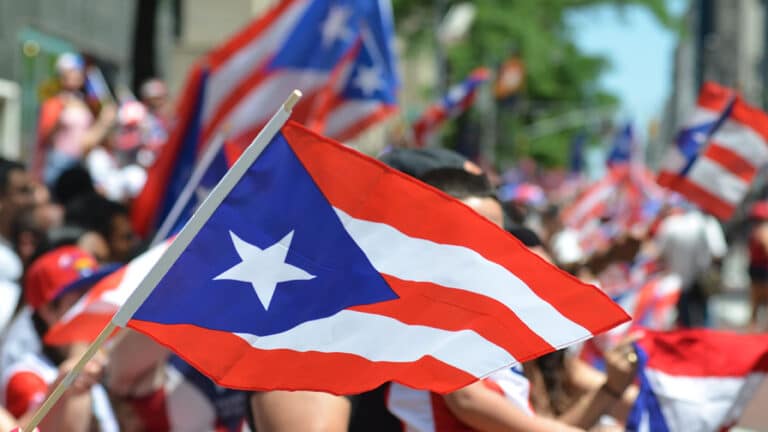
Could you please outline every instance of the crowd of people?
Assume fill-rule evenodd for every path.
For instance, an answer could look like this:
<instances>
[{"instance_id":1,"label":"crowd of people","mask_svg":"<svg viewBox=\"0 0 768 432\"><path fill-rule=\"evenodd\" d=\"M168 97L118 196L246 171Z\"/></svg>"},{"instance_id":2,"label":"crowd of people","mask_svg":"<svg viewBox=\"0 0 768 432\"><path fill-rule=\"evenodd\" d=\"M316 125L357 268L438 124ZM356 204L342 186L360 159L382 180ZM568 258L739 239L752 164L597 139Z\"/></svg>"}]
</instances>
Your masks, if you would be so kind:
<instances>
[{"instance_id":1,"label":"crowd of people","mask_svg":"<svg viewBox=\"0 0 768 432\"><path fill-rule=\"evenodd\" d=\"M0 431L24 424L77 361L85 345L49 346L42 337L94 284L137 255L144 246L131 227L129 209L172 126L164 83L153 79L141 86L140 100L102 101L96 106L84 90L86 67L80 56L65 53L56 64L61 91L43 103L40 115L37 153L30 167L16 161L0 159ZM247 392L222 388L145 335L123 330L87 366L40 425L42 431L243 431L401 431L529 431L622 430L637 393L636 378L638 358L632 345L640 334L626 331L602 345L604 367L600 371L580 354L579 347L561 350L495 374L452 393L440 395L391 383L361 395L339 396L315 392ZM400 148L379 156L383 162L456 198L508 232L536 254L587 282L607 286L611 274L653 256L663 273L676 276L681 281L675 326L708 326L707 296L727 247L719 222L684 202L665 206L640 229L615 235L606 246L586 254L578 232L562 223L563 202L533 208L521 202L501 202L496 188L478 166L457 153L439 148L412 149ZM758 327L759 308L768 301L768 203L759 203L751 213L756 225L749 244L753 307L752 326Z\"/></svg>"}]
</instances>

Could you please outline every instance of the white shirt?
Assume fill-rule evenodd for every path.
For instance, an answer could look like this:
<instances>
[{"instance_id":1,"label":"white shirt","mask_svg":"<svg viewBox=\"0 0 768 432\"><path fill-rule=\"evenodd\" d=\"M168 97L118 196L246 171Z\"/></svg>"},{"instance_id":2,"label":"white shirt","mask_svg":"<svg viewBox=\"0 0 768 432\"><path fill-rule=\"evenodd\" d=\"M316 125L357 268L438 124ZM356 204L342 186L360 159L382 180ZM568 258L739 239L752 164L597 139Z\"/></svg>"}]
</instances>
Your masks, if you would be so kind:
<instances>
[{"instance_id":1,"label":"white shirt","mask_svg":"<svg viewBox=\"0 0 768 432\"><path fill-rule=\"evenodd\" d=\"M22 265L21 261L7 241L0 236L0 343L2 343L4 333L12 318L21 294L21 288L17 282L21 276L22 272Z\"/></svg>"},{"instance_id":2,"label":"white shirt","mask_svg":"<svg viewBox=\"0 0 768 432\"><path fill-rule=\"evenodd\" d=\"M147 177L146 171L141 167L137 165L130 165L123 167L119 167L116 160L108 151L101 147L98 147L89 152L85 162L88 170L94 182L103 192L108 199L116 201L122 201L136 196L141 192Z\"/></svg>"},{"instance_id":3,"label":"white shirt","mask_svg":"<svg viewBox=\"0 0 768 432\"><path fill-rule=\"evenodd\" d=\"M712 217L696 211L691 211L687 213L671 215L664 219L657 235L662 259L670 271L680 276L684 290L689 289L699 275L711 265L713 258L721 258L725 255L727 248L723 231L719 223Z\"/></svg>"}]
</instances>

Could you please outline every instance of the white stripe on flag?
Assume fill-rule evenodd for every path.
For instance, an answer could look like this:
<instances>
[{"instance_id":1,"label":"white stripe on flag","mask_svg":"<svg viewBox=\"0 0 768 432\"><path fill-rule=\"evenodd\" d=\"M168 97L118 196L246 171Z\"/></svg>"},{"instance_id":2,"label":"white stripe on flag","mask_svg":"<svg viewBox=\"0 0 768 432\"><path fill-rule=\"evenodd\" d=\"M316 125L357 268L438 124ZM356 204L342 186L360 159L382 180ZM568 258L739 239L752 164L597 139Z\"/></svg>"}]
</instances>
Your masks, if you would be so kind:
<instances>
[{"instance_id":1,"label":"white stripe on flag","mask_svg":"<svg viewBox=\"0 0 768 432\"><path fill-rule=\"evenodd\" d=\"M711 141L722 147L726 148L739 155L746 161L756 167L759 167L768 161L768 147L762 137L756 133L750 128L734 121L726 121L714 134Z\"/></svg>"},{"instance_id":2,"label":"white stripe on flag","mask_svg":"<svg viewBox=\"0 0 768 432\"><path fill-rule=\"evenodd\" d=\"M749 185L726 169L717 163L705 157L699 157L688 174L688 179L694 183L718 197L723 201L734 206L740 202L748 191Z\"/></svg>"},{"instance_id":3,"label":"white stripe on flag","mask_svg":"<svg viewBox=\"0 0 768 432\"><path fill-rule=\"evenodd\" d=\"M386 405L390 412L403 422L406 428L403 432L438 432L436 429L431 396L431 392L424 390L418 390L407 387L394 382L389 385Z\"/></svg>"},{"instance_id":4,"label":"white stripe on flag","mask_svg":"<svg viewBox=\"0 0 768 432\"><path fill-rule=\"evenodd\" d=\"M273 55L276 47L282 46L282 40L288 37L288 32L294 28L298 20L304 12L308 3L306 0L299 0L276 19L271 26L258 37L252 39L215 70L209 78L206 92L202 118L205 125L219 107L223 99L230 95L234 88L238 85L249 75L255 72L257 67Z\"/></svg>"},{"instance_id":5,"label":"white stripe on flag","mask_svg":"<svg viewBox=\"0 0 768 432\"><path fill-rule=\"evenodd\" d=\"M592 336L588 330L564 316L550 304L539 297L519 278L502 266L485 258L473 250L466 247L442 244L423 239L411 237L386 224L357 219L336 208L334 209L350 235L378 271L408 281L425 282L466 291L492 298L503 304L514 313L533 331L554 347L560 348Z\"/></svg>"},{"instance_id":6,"label":"white stripe on flag","mask_svg":"<svg viewBox=\"0 0 768 432\"><path fill-rule=\"evenodd\" d=\"M377 100L356 101L352 100L343 104L332 111L328 116L326 120L324 134L331 137L336 136L352 125L364 119L373 113L382 106L381 102Z\"/></svg>"},{"instance_id":7,"label":"white stripe on flag","mask_svg":"<svg viewBox=\"0 0 768 432\"><path fill-rule=\"evenodd\" d=\"M440 361L477 377L482 377L498 369L500 365L514 364L518 361L505 350L487 340L472 330L451 331L420 325L408 325L390 317L348 310L343 310L330 317L304 322L281 333L263 336L244 333L235 333L254 348L266 350L283 349L301 352L346 353L362 357L370 361L381 361L403 363L414 362L426 356L431 356ZM384 344L380 341L390 339L397 334L401 341L408 342Z\"/></svg>"},{"instance_id":8,"label":"white stripe on flag","mask_svg":"<svg viewBox=\"0 0 768 432\"><path fill-rule=\"evenodd\" d=\"M657 398L670 431L713 431L720 430L726 420L734 414L743 410L751 395L743 394L754 390L754 381L761 381L766 374L754 373L747 376L735 377L699 377L671 375L654 369L648 368L646 372L651 386Z\"/></svg>"},{"instance_id":9,"label":"white stripe on flag","mask_svg":"<svg viewBox=\"0 0 768 432\"><path fill-rule=\"evenodd\" d=\"M229 128L229 136L236 136L262 124L271 116L274 111L278 110L283 102L283 96L296 88L301 90L306 97L310 96L327 82L328 73L308 70L298 70L294 71L278 71L268 78L259 86L241 99L221 124L227 124Z\"/></svg>"},{"instance_id":10,"label":"white stripe on flag","mask_svg":"<svg viewBox=\"0 0 768 432\"><path fill-rule=\"evenodd\" d=\"M715 121L720 117L720 113L716 111L705 109L701 107L697 107L694 112L683 125L683 129L693 126L699 125Z\"/></svg>"}]
</instances>

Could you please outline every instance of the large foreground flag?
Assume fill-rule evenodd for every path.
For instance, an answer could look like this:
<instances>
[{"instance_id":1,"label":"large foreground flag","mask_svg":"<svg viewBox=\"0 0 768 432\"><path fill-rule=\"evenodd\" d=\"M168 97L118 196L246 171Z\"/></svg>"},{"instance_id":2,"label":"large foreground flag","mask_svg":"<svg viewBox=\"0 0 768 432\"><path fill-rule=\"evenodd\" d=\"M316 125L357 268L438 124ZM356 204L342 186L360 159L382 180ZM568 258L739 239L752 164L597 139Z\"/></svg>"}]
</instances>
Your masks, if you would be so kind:
<instances>
[{"instance_id":1,"label":"large foreground flag","mask_svg":"<svg viewBox=\"0 0 768 432\"><path fill-rule=\"evenodd\" d=\"M148 334L223 386L244 389L305 389L347 394L368 390L390 380L412 387L447 393L495 371L589 338L628 320L626 314L602 292L565 274L530 252L509 234L454 199L349 148L315 134L296 123L289 123L276 133L260 155L260 137L236 163L181 232L112 322Z\"/></svg>"},{"instance_id":2,"label":"large foreground flag","mask_svg":"<svg viewBox=\"0 0 768 432\"><path fill-rule=\"evenodd\" d=\"M628 420L627 431L678 432L713 432L725 430L737 423L744 409L768 372L768 334L738 334L729 332L698 329L667 332L649 331L639 343L640 373L640 393Z\"/></svg>"},{"instance_id":3,"label":"large foreground flag","mask_svg":"<svg viewBox=\"0 0 768 432\"><path fill-rule=\"evenodd\" d=\"M425 109L421 116L414 122L413 129L415 143L419 147L425 146L430 136L438 130L446 121L459 115L469 109L474 102L477 88L483 83L490 79L491 72L486 68L480 68L473 70L467 78L462 82L450 88L447 94L437 101Z\"/></svg>"},{"instance_id":4,"label":"large foreground flag","mask_svg":"<svg viewBox=\"0 0 768 432\"><path fill-rule=\"evenodd\" d=\"M137 232L145 237L161 223L186 185L194 166L216 135L225 130L230 148L244 148L278 108L283 95L297 87L306 95L294 110L293 118L334 139L347 140L395 111L398 82L394 49L394 28L389 0L282 0L271 10L200 59L188 75L177 110L177 123L156 163L149 172L145 188L132 205L132 221Z\"/></svg>"},{"instance_id":5,"label":"large foreground flag","mask_svg":"<svg viewBox=\"0 0 768 432\"><path fill-rule=\"evenodd\" d=\"M681 130L666 157L658 178L659 184L681 194L688 200L722 220L727 220L746 195L759 168L768 161L768 115L747 103L731 89L709 82L702 87L694 114L689 123Z\"/></svg>"}]
</instances>

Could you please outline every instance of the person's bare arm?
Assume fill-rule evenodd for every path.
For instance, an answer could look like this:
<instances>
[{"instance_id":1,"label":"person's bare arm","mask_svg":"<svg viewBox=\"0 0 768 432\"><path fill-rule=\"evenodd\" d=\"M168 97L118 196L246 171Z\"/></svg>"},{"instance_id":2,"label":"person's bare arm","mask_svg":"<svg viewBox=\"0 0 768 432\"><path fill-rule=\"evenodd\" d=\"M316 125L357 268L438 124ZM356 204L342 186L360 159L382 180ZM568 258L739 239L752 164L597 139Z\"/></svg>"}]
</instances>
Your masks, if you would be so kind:
<instances>
[{"instance_id":1,"label":"person's bare arm","mask_svg":"<svg viewBox=\"0 0 768 432\"><path fill-rule=\"evenodd\" d=\"M347 432L351 408L349 401L344 397L332 395L327 393L304 391L271 391L255 393L251 396L250 402L256 427L259 432L290 432L295 431L318 432Z\"/></svg>"},{"instance_id":2,"label":"person's bare arm","mask_svg":"<svg viewBox=\"0 0 768 432\"><path fill-rule=\"evenodd\" d=\"M97 118L88 130L87 130L82 139L82 145L86 153L101 143L106 137L116 120L117 110L116 106L112 104L105 104L102 108Z\"/></svg>"},{"instance_id":3,"label":"person's bare arm","mask_svg":"<svg viewBox=\"0 0 768 432\"><path fill-rule=\"evenodd\" d=\"M17 422L15 418L2 407L0 405L0 431L9 431L17 426Z\"/></svg>"},{"instance_id":4,"label":"person's bare arm","mask_svg":"<svg viewBox=\"0 0 768 432\"><path fill-rule=\"evenodd\" d=\"M449 409L460 421L476 430L486 432L513 432L517 431L524 432L564 431L569 432L581 430L555 420L527 414L500 395L486 388L483 383L478 382L444 396L445 402Z\"/></svg>"},{"instance_id":5,"label":"person's bare arm","mask_svg":"<svg viewBox=\"0 0 768 432\"><path fill-rule=\"evenodd\" d=\"M159 386L161 380L159 376L169 355L169 351L146 336L128 329L123 329L109 352L109 360L106 370L106 384L110 391L118 395L140 395L147 394Z\"/></svg>"}]
</instances>

